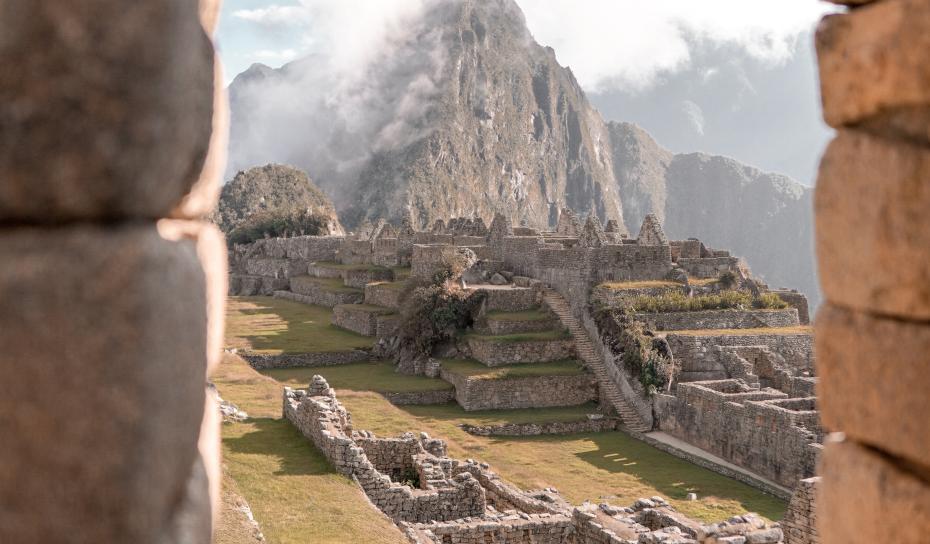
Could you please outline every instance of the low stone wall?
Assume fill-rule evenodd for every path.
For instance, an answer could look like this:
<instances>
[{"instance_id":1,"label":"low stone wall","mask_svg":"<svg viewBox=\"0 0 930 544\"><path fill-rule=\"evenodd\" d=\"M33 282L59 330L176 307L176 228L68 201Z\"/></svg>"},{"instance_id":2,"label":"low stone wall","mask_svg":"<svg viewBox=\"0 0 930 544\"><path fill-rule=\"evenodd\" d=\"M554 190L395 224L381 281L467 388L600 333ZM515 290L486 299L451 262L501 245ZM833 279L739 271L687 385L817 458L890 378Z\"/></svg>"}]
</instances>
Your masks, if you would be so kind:
<instances>
[{"instance_id":1,"label":"low stone wall","mask_svg":"<svg viewBox=\"0 0 930 544\"><path fill-rule=\"evenodd\" d=\"M573 541L574 529L572 519L566 515L537 514L521 516L515 514L493 519L463 520L425 525L408 526L405 531L412 544L442 544L446 543L465 544L485 544L490 542L512 544L562 544Z\"/></svg>"},{"instance_id":2,"label":"low stone wall","mask_svg":"<svg viewBox=\"0 0 930 544\"><path fill-rule=\"evenodd\" d=\"M535 423L513 423L498 425L481 426L468 424L460 424L461 428L470 434L481 436L533 436L553 434L557 435L583 433L614 431L620 426L619 418L602 416L594 418L588 418L575 421Z\"/></svg>"},{"instance_id":3,"label":"low stone wall","mask_svg":"<svg viewBox=\"0 0 930 544\"><path fill-rule=\"evenodd\" d=\"M803 294L794 290L782 289L772 291L775 293L787 304L797 309L799 318L801 324L806 325L810 324L809 309L809 304L806 296Z\"/></svg>"},{"instance_id":4,"label":"low stone wall","mask_svg":"<svg viewBox=\"0 0 930 544\"><path fill-rule=\"evenodd\" d=\"M466 339L465 346L471 358L475 359L490 367L524 363L546 362L567 359L575 356L574 341L569 337L562 339L546 340L508 341L503 342L472 338Z\"/></svg>"},{"instance_id":5,"label":"low stone wall","mask_svg":"<svg viewBox=\"0 0 930 544\"><path fill-rule=\"evenodd\" d=\"M391 309L358 304L342 304L334 307L332 321L334 325L344 328L365 336L377 336L379 327L379 318L391 313ZM389 323L385 323L382 327L388 327Z\"/></svg>"},{"instance_id":6,"label":"low stone wall","mask_svg":"<svg viewBox=\"0 0 930 544\"><path fill-rule=\"evenodd\" d=\"M265 354L247 353L240 352L239 355L249 363L255 370L281 368L306 368L336 366L372 360L372 353L362 350L351 350L336 352Z\"/></svg>"},{"instance_id":7,"label":"low stone wall","mask_svg":"<svg viewBox=\"0 0 930 544\"><path fill-rule=\"evenodd\" d=\"M390 402L395 405L401 406L406 405L425 405L446 404L455 400L455 392L454 388L441 390L406 392L385 392L379 393Z\"/></svg>"},{"instance_id":8,"label":"low stone wall","mask_svg":"<svg viewBox=\"0 0 930 544\"><path fill-rule=\"evenodd\" d=\"M344 270L329 266L324 263L313 262L308 265L308 275L319 278L335 279L337 278L342 279Z\"/></svg>"},{"instance_id":9,"label":"low stone wall","mask_svg":"<svg viewBox=\"0 0 930 544\"><path fill-rule=\"evenodd\" d=\"M533 288L514 288L492 289L483 289L479 285L472 288L482 291L486 294L486 299L484 307L486 311L500 311L511 312L528 310L538 307L541 303L541 291Z\"/></svg>"},{"instance_id":10,"label":"low stone wall","mask_svg":"<svg viewBox=\"0 0 930 544\"><path fill-rule=\"evenodd\" d=\"M496 335L505 335L523 333L548 331L561 328L557 318L554 315L551 319L521 320L486 319L475 329L483 334Z\"/></svg>"},{"instance_id":11,"label":"low stone wall","mask_svg":"<svg viewBox=\"0 0 930 544\"><path fill-rule=\"evenodd\" d=\"M449 520L483 515L486 503L484 489L470 473L462 473L444 482L444 487L429 489L416 489L395 482L377 469L354 438L349 415L336 399L332 390L322 381L311 383L311 388L305 392L295 392L286 387L283 400L283 416L317 447L338 472L355 479L375 506L395 521L425 522ZM425 453L428 449L424 444L421 448Z\"/></svg>"},{"instance_id":12,"label":"low stone wall","mask_svg":"<svg viewBox=\"0 0 930 544\"><path fill-rule=\"evenodd\" d=\"M229 280L228 292L230 296L270 296L277 290L286 289L289 283L287 278L279 278L258 276L237 274L231 274Z\"/></svg>"},{"instance_id":13,"label":"low stone wall","mask_svg":"<svg viewBox=\"0 0 930 544\"><path fill-rule=\"evenodd\" d=\"M399 309L401 301L401 296L404 290L391 283L369 283L364 288L364 303L394 309Z\"/></svg>"},{"instance_id":14,"label":"low stone wall","mask_svg":"<svg viewBox=\"0 0 930 544\"><path fill-rule=\"evenodd\" d=\"M796 326L800 324L797 310L793 308L774 310L711 310L680 312L651 313L639 312L634 315L636 319L646 324L647 328L658 331L696 330L703 329L736 329L786 327Z\"/></svg>"},{"instance_id":15,"label":"low stone wall","mask_svg":"<svg viewBox=\"0 0 930 544\"><path fill-rule=\"evenodd\" d=\"M339 291L327 289L324 285L311 281L315 278L303 276L291 278L290 283L290 291L294 296L282 294L280 298L286 298L299 302L332 308L341 304L355 304L363 302L364 296L361 291ZM277 291L274 296L279 296Z\"/></svg>"},{"instance_id":16,"label":"low stone wall","mask_svg":"<svg viewBox=\"0 0 930 544\"><path fill-rule=\"evenodd\" d=\"M655 411L660 429L676 437L788 488L793 488L799 480L812 476L815 470L817 449L810 446L823 440L814 398L790 399L783 393L772 389L752 390L735 380L722 381L679 384L675 396L657 395L655 399Z\"/></svg>"},{"instance_id":17,"label":"low stone wall","mask_svg":"<svg viewBox=\"0 0 930 544\"><path fill-rule=\"evenodd\" d=\"M679 258L677 262L680 267L686 271L689 277L698 278L714 278L719 276L725 272L731 271L735 272L739 265L739 259L736 257L708 257L706 258Z\"/></svg>"},{"instance_id":18,"label":"low stone wall","mask_svg":"<svg viewBox=\"0 0 930 544\"><path fill-rule=\"evenodd\" d=\"M354 270L350 269L344 271L342 276L346 286L360 289L364 289L366 285L373 282L392 281L394 278L392 270L387 268L373 268L369 269Z\"/></svg>"},{"instance_id":19,"label":"low stone wall","mask_svg":"<svg viewBox=\"0 0 930 544\"><path fill-rule=\"evenodd\" d=\"M555 407L582 404L597 399L597 390L595 378L588 374L552 376L519 377L503 379L486 379L456 374L441 368L439 377L455 386L455 399L465 411Z\"/></svg>"},{"instance_id":20,"label":"low stone wall","mask_svg":"<svg viewBox=\"0 0 930 544\"><path fill-rule=\"evenodd\" d=\"M288 278L292 276L307 274L307 262L302 260L296 260L272 258L254 258L246 261L240 269L246 274L251 275L278 278Z\"/></svg>"},{"instance_id":21,"label":"low stone wall","mask_svg":"<svg viewBox=\"0 0 930 544\"><path fill-rule=\"evenodd\" d=\"M786 512L781 524L784 534L784 544L818 544L819 538L816 523L816 497L820 483L820 476L800 480L790 501Z\"/></svg>"}]
</instances>

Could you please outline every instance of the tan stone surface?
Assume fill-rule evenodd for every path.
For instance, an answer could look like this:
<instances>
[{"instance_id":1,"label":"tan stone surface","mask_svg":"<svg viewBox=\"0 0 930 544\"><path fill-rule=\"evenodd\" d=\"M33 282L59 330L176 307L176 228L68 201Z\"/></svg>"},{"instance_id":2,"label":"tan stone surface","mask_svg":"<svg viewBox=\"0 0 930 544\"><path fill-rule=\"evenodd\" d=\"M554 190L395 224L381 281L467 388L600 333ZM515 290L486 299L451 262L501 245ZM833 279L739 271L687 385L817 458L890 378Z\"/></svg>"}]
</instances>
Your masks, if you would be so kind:
<instances>
[{"instance_id":1,"label":"tan stone surface","mask_svg":"<svg viewBox=\"0 0 930 544\"><path fill-rule=\"evenodd\" d=\"M910 544L926 544L930 529L930 486L927 481L899 468L885 457L849 441L842 442L828 441L821 463L822 482L818 507L818 529L821 544L879 543Z\"/></svg>"},{"instance_id":2,"label":"tan stone surface","mask_svg":"<svg viewBox=\"0 0 930 544\"><path fill-rule=\"evenodd\" d=\"M822 160L815 195L816 238L820 281L826 299L853 308L914 319L930 320L930 178L930 148L878 138L854 130L841 130L828 148Z\"/></svg>"},{"instance_id":3,"label":"tan stone surface","mask_svg":"<svg viewBox=\"0 0 930 544\"><path fill-rule=\"evenodd\" d=\"M208 377L221 361L225 330L225 306L228 288L227 248L224 235L214 224L202 222L165 219L157 223L158 232L165 239L174 241L187 240L196 242L196 252L205 276L207 297L206 312L208 322L206 350L207 372Z\"/></svg>"},{"instance_id":4,"label":"tan stone surface","mask_svg":"<svg viewBox=\"0 0 930 544\"><path fill-rule=\"evenodd\" d=\"M930 10L926 9L926 0L883 0L845 13L826 16L818 27L816 38L824 116L827 123L835 127L857 123L879 114L888 115L899 109L907 110L899 121L904 122L907 129L920 131L925 139L929 134L927 124L912 124L905 121L930 108L930 67L926 53L930 48Z\"/></svg>"},{"instance_id":5,"label":"tan stone surface","mask_svg":"<svg viewBox=\"0 0 930 544\"><path fill-rule=\"evenodd\" d=\"M197 0L153 0L142 2L115 0L58 1L10 0L0 3L0 79L0 207L0 221L36 223L80 219L156 218L166 216L189 190L201 172L210 136L213 107L213 47L199 22Z\"/></svg>"},{"instance_id":6,"label":"tan stone surface","mask_svg":"<svg viewBox=\"0 0 930 544\"><path fill-rule=\"evenodd\" d=\"M816 340L818 379L817 391L823 424L828 430L844 432L853 439L873 445L891 453L930 467L930 436L927 415L927 393L930 389L930 326L874 317L825 304L818 313Z\"/></svg>"},{"instance_id":7,"label":"tan stone surface","mask_svg":"<svg viewBox=\"0 0 930 544\"><path fill-rule=\"evenodd\" d=\"M188 194L184 196L179 205L170 213L174 218L196 219L207 217L214 213L218 204L223 175L226 167L228 152L229 128L230 116L227 92L223 82L223 70L219 55L214 56L214 94L212 132L209 143L209 148L199 176Z\"/></svg>"},{"instance_id":8,"label":"tan stone surface","mask_svg":"<svg viewBox=\"0 0 930 544\"><path fill-rule=\"evenodd\" d=\"M192 241L166 242L152 223L104 227L74 226L58 229L7 228L0 233L0 254L5 264L0 270L0 369L5 377L0 384L0 542L154 542L184 495L197 450L204 400L206 324L204 277Z\"/></svg>"},{"instance_id":9,"label":"tan stone surface","mask_svg":"<svg viewBox=\"0 0 930 544\"><path fill-rule=\"evenodd\" d=\"M222 0L199 0L199 9L200 19L205 31L211 35L215 32L219 17Z\"/></svg>"}]
</instances>

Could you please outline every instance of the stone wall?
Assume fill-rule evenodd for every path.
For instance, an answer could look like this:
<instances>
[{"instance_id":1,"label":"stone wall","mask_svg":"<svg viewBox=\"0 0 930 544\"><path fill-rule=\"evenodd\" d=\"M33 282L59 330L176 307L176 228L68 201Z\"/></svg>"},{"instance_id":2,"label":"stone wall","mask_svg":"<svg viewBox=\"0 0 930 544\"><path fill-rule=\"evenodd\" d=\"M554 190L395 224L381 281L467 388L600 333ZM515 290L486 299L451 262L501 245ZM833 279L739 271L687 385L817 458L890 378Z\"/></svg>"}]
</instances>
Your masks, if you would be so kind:
<instances>
[{"instance_id":1,"label":"stone wall","mask_svg":"<svg viewBox=\"0 0 930 544\"><path fill-rule=\"evenodd\" d=\"M271 296L275 291L286 289L289 284L289 280L284 277L279 278L234 274L230 274L228 281L228 294L234 296Z\"/></svg>"},{"instance_id":2,"label":"stone wall","mask_svg":"<svg viewBox=\"0 0 930 544\"><path fill-rule=\"evenodd\" d=\"M513 436L517 437L556 434L554 435L614 431L620 426L620 419L613 417L607 417L600 414L590 414L588 418L575 421L532 423L510 423L498 425L483 425L461 424L461 428L470 434L481 436Z\"/></svg>"},{"instance_id":3,"label":"stone wall","mask_svg":"<svg viewBox=\"0 0 930 544\"><path fill-rule=\"evenodd\" d=\"M372 283L365 286L364 293L364 303L394 309L400 308L400 300L404 290L391 283Z\"/></svg>"},{"instance_id":4,"label":"stone wall","mask_svg":"<svg viewBox=\"0 0 930 544\"><path fill-rule=\"evenodd\" d=\"M202 23L197 0L54 2L11 0L0 7L0 59L6 68L0 73L0 258L0 364L4 377L0 384L0 542L127 542L153 544L211 541L212 506L219 498L219 413L214 396L206 392L206 378L221 358L227 273L225 243L217 228L203 220L216 205L224 163L228 114L222 78L211 40L216 6L204 1Z\"/></svg>"},{"instance_id":5,"label":"stone wall","mask_svg":"<svg viewBox=\"0 0 930 544\"><path fill-rule=\"evenodd\" d=\"M276 354L238 353L248 364L257 370L280 368L305 368L335 366L372 360L373 356L371 352L363 350L348 350L350 351L307 353L286 353Z\"/></svg>"},{"instance_id":6,"label":"stone wall","mask_svg":"<svg viewBox=\"0 0 930 544\"><path fill-rule=\"evenodd\" d=\"M649 329L659 331L694 330L701 329L733 329L787 327L800 325L798 311L794 308L778 310L711 310L680 312L648 313L640 312L635 315L636 319L646 324Z\"/></svg>"},{"instance_id":7,"label":"stone wall","mask_svg":"<svg viewBox=\"0 0 930 544\"><path fill-rule=\"evenodd\" d=\"M363 291L339 290L334 290L314 280L317 279L307 276L299 276L289 279L290 291L274 291L274 297L284 298L298 302L332 308L342 304L355 304L363 302L364 296Z\"/></svg>"},{"instance_id":8,"label":"stone wall","mask_svg":"<svg viewBox=\"0 0 930 544\"><path fill-rule=\"evenodd\" d=\"M512 544L561 544L572 541L574 532L572 519L565 515L527 515L523 517L513 514L491 523L487 519L475 520L456 520L452 522L430 524L426 526L414 526L407 528L408 538L415 544L442 544L446 543L467 544L485 544L489 542Z\"/></svg>"},{"instance_id":9,"label":"stone wall","mask_svg":"<svg viewBox=\"0 0 930 544\"><path fill-rule=\"evenodd\" d=\"M424 522L449 520L481 515L485 509L485 493L478 481L468 473L463 473L445 481L442 488L416 489L391 480L389 476L379 471L368 457L360 440L371 449L375 448L372 435L359 436L357 441L348 414L323 379L316 377L309 390L297 392L285 388L283 408L284 417L317 447L338 472L355 479L375 506L396 521ZM393 456L381 450L392 443L381 441L377 447L381 462L388 466L394 466ZM418 451L427 452L426 438L417 442ZM395 442L403 446L404 453L408 452L408 440Z\"/></svg>"},{"instance_id":10,"label":"stone wall","mask_svg":"<svg viewBox=\"0 0 930 544\"><path fill-rule=\"evenodd\" d=\"M559 376L547 376L519 377L503 379L485 379L456 374L445 369L441 369L439 377L455 386L455 398L459 405L467 411L536 408L584 404L597 398L597 387L593 376L586 374Z\"/></svg>"},{"instance_id":11,"label":"stone wall","mask_svg":"<svg viewBox=\"0 0 930 544\"><path fill-rule=\"evenodd\" d=\"M440 390L428 391L398 392L382 392L381 395L385 397L388 401L395 405L401 406L406 405L422 405L445 404L449 403L455 400L455 393L453 388Z\"/></svg>"},{"instance_id":12,"label":"stone wall","mask_svg":"<svg viewBox=\"0 0 930 544\"><path fill-rule=\"evenodd\" d=\"M765 346L771 351L780 355L788 367L800 372L813 371L813 338L809 333L786 334L709 335L693 335L669 333L666 338L674 356L681 366L678 381L696 381L704 379L722 379L730 376L716 346Z\"/></svg>"},{"instance_id":13,"label":"stone wall","mask_svg":"<svg viewBox=\"0 0 930 544\"><path fill-rule=\"evenodd\" d=\"M342 304L334 307L332 321L334 325L338 326L365 336L377 336L379 329L379 318L390 314L392 310L385 308L360 304Z\"/></svg>"},{"instance_id":14,"label":"stone wall","mask_svg":"<svg viewBox=\"0 0 930 544\"><path fill-rule=\"evenodd\" d=\"M752 390L734 379L714 382L700 382L679 384L675 395L657 395L656 412L660 429L676 437L788 488L793 488L798 481L813 475L818 449L810 446L821 441L823 436L814 399L789 399L786 394L772 389Z\"/></svg>"},{"instance_id":15,"label":"stone wall","mask_svg":"<svg viewBox=\"0 0 930 544\"><path fill-rule=\"evenodd\" d=\"M714 278L725 272L736 272L739 267L739 258L727 256L725 257L687 258L678 258L677 263L690 277L697 278Z\"/></svg>"},{"instance_id":16,"label":"stone wall","mask_svg":"<svg viewBox=\"0 0 930 544\"><path fill-rule=\"evenodd\" d=\"M479 287L474 288L486 294L486 299L483 307L484 311L498 311L513 312L527 310L535 308L539 306L541 302L541 293L539 289L532 288L492 289L483 289Z\"/></svg>"},{"instance_id":17,"label":"stone wall","mask_svg":"<svg viewBox=\"0 0 930 544\"><path fill-rule=\"evenodd\" d=\"M573 340L569 337L563 339L545 340L495 341L477 337L468 337L462 346L469 356L490 367L501 366L522 363L549 362L571 358L575 355Z\"/></svg>"},{"instance_id":18,"label":"stone wall","mask_svg":"<svg viewBox=\"0 0 930 544\"><path fill-rule=\"evenodd\" d=\"M816 525L817 518L815 500L820 481L819 476L800 480L790 501L786 512L781 524L784 534L784 544L817 544L819 540Z\"/></svg>"}]
</instances>

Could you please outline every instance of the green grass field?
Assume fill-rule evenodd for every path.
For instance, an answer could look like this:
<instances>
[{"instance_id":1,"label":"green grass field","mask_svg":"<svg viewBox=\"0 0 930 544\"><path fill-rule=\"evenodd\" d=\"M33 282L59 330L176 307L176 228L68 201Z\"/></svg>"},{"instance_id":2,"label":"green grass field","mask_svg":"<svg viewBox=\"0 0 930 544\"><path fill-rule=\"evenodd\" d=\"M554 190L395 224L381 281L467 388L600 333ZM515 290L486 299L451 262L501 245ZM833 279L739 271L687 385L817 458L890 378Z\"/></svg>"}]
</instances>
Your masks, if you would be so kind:
<instances>
[{"instance_id":1,"label":"green grass field","mask_svg":"<svg viewBox=\"0 0 930 544\"><path fill-rule=\"evenodd\" d=\"M370 362L329 367L312 368L272 369L262 371L263 374L272 378L282 384L297 388L305 388L314 374L324 375L331 387L341 390L387 392L408 392L452 389L452 385L440 379L418 376L409 376L396 373L392 364L385 362Z\"/></svg>"},{"instance_id":2,"label":"green grass field","mask_svg":"<svg viewBox=\"0 0 930 544\"><path fill-rule=\"evenodd\" d=\"M452 373L464 376L486 379L501 379L525 377L556 376L565 376L581 374L584 370L581 364L576 360L567 360L528 364L522 364L494 367L489 367L477 361L466 359L443 359L441 362L442 368Z\"/></svg>"},{"instance_id":3,"label":"green grass field","mask_svg":"<svg viewBox=\"0 0 930 544\"><path fill-rule=\"evenodd\" d=\"M227 322L226 347L266 354L331 352L370 348L373 344L373 339L331 325L332 310L326 307L309 305L271 297L230 297L227 304Z\"/></svg>"},{"instance_id":4,"label":"green grass field","mask_svg":"<svg viewBox=\"0 0 930 544\"><path fill-rule=\"evenodd\" d=\"M390 522L366 501L357 485L335 473L315 449L281 418L281 393L284 385L305 388L313 374L322 374L337 391L340 400L352 414L355 428L370 430L382 436L394 436L407 431L423 431L447 441L451 457L473 458L488 462L504 478L525 489L555 487L571 502L608 500L620 506L639 498L662 494L683 513L708 523L750 510L772 519L781 519L786 502L667 454L619 432L591 433L523 438L471 436L458 426L464 422L476 425L577 420L598 409L592 404L561 408L465 412L456 404L397 407L377 392L423 391L451 387L442 380L397 374L389 363L377 362L310 369L277 369L258 374L239 357L228 353L213 379L223 397L249 413L251 420L224 425L224 461L230 478L251 507L270 543L333 542L402 543L403 537ZM299 346L303 350L330 351L335 346L347 346L359 338L369 345L371 340L328 327L330 311L326 309L263 297L231 298L226 343L235 347L272 346L265 349ZM698 493L698 501L684 500L688 492ZM456 363L464 372L477 363ZM218 544L236 544L235 540L217 539ZM544 365L525 365L527 371Z\"/></svg>"}]
</instances>

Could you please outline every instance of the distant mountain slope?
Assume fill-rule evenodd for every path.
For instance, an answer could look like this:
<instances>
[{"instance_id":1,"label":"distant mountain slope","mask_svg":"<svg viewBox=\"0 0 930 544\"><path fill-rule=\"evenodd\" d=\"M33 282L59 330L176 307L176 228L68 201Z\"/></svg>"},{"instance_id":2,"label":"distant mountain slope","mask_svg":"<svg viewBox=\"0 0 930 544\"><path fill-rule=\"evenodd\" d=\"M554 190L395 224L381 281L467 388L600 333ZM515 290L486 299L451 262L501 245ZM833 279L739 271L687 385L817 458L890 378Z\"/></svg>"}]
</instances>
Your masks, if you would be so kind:
<instances>
[{"instance_id":1,"label":"distant mountain slope","mask_svg":"<svg viewBox=\"0 0 930 544\"><path fill-rule=\"evenodd\" d=\"M240 172L223 187L217 212L215 218L217 225L225 232L230 232L244 220L255 213L271 211L300 212L306 210L329 221L329 234L344 234L343 230L332 202L310 179L305 172L290 166L275 164L269 164Z\"/></svg>"},{"instance_id":2,"label":"distant mountain slope","mask_svg":"<svg viewBox=\"0 0 930 544\"><path fill-rule=\"evenodd\" d=\"M667 234L673 238L697 237L714 247L731 250L735 254L746 258L752 269L774 287L793 287L807 294L816 302L819 297L813 263L812 190L783 175L766 173L726 157L695 153L675 155L658 145L645 131L633 124L609 122L612 141L614 171L624 203L624 214L631 224L640 221L648 213L656 213L663 222Z\"/></svg>"},{"instance_id":3,"label":"distant mountain slope","mask_svg":"<svg viewBox=\"0 0 930 544\"><path fill-rule=\"evenodd\" d=\"M746 257L752 269L775 286L796 287L817 299L812 256L810 191L786 177L762 172L729 159L699 154L674 155L659 145L642 129L627 123L606 123L589 102L569 69L558 64L553 50L537 44L527 29L523 15L513 0L449 0L434 2L404 35L386 44L383 52L365 73L339 79L321 58L308 57L275 70L258 64L238 76L232 84L231 168L241 168L276 159L306 168L332 198L345 224L353 228L366 219L408 217L421 228L438 218L479 214L487 220L496 210L508 214L515 223L539 227L554 225L558 208L569 206L583 215L594 211L602 220L617 219L628 229L637 229L646 213L656 212L673 238L697 236L711 245Z\"/></svg>"}]
</instances>

